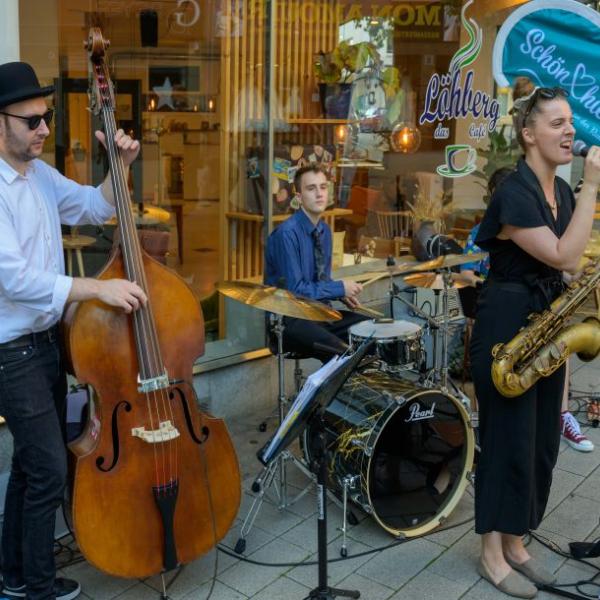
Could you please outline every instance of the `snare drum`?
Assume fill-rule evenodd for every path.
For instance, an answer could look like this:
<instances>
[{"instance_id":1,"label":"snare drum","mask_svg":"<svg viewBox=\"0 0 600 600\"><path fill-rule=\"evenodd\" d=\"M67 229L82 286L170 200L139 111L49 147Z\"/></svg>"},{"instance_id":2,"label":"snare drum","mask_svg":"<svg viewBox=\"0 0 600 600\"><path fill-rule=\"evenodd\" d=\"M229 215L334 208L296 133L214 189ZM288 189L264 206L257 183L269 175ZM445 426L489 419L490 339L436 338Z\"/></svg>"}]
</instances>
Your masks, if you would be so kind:
<instances>
[{"instance_id":1,"label":"snare drum","mask_svg":"<svg viewBox=\"0 0 600 600\"><path fill-rule=\"evenodd\" d=\"M376 369L369 372L352 374L325 411L326 441L330 453L329 474L331 488L339 497L343 495L344 481L354 481L354 487L349 490L349 500L374 518L380 526L393 535L410 537L427 533L445 520L458 503L467 485L473 463L475 442L467 411L461 402L442 390L422 387L415 382ZM317 433L310 423L303 435L303 449L309 465L318 447Z\"/></svg>"},{"instance_id":2,"label":"snare drum","mask_svg":"<svg viewBox=\"0 0 600 600\"><path fill-rule=\"evenodd\" d=\"M375 341L375 351L381 360L388 365L405 369L414 369L419 367L424 359L424 354L422 336L422 328L415 323L403 320L397 320L390 322L369 320L359 322L349 328L350 346L356 346L371 336Z\"/></svg>"}]
</instances>

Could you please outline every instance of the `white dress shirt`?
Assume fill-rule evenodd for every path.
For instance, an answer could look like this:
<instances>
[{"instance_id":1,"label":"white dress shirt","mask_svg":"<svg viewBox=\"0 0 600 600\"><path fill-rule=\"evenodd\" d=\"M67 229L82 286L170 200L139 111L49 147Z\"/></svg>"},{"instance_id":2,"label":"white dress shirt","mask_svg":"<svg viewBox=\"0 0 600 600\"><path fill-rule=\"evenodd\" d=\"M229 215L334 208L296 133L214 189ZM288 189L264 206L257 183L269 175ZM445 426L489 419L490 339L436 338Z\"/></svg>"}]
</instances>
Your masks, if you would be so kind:
<instances>
[{"instance_id":1,"label":"white dress shirt","mask_svg":"<svg viewBox=\"0 0 600 600\"><path fill-rule=\"evenodd\" d=\"M28 333L45 330L57 323L61 316L72 285L72 278L65 275L61 225L101 224L113 216L115 208L105 200L99 188L81 185L64 177L55 169L40 160L33 160L28 164L25 176L21 175L0 157L0 343L10 341Z\"/></svg>"}]
</instances>

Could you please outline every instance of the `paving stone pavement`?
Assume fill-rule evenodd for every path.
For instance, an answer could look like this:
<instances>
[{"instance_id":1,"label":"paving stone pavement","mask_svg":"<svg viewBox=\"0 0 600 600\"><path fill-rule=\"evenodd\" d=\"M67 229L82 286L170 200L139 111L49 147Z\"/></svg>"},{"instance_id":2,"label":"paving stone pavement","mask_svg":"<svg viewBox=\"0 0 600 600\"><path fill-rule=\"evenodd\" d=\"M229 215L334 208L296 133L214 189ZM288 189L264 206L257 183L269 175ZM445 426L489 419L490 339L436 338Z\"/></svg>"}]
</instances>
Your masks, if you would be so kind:
<instances>
[{"instance_id":1,"label":"paving stone pavement","mask_svg":"<svg viewBox=\"0 0 600 600\"><path fill-rule=\"evenodd\" d=\"M223 541L223 547L228 553L213 551L184 568L167 591L171 600L204 600L209 593L215 577L211 600L302 600L317 583L316 566L294 566L290 563L316 560L316 498L313 485L297 504L282 512L270 502L265 502L248 536L245 556L253 561L275 563L279 566L262 566L242 561L232 550L238 540L241 523L251 504L250 486L260 469L255 457L256 450L264 444L269 434L257 432L258 416L255 420L229 423L244 475L244 499L236 523ZM329 566L330 586L359 590L364 600L425 600L442 598L446 600L498 600L508 598L478 576L475 567L480 542L473 529L473 490L469 487L441 531L434 532L426 537L391 547L385 551L363 554L376 548L393 544L394 540L371 518L357 512L359 523L349 527L347 545L348 555L361 555L345 561L340 560L342 511L335 502L329 502L328 554L330 559L337 559ZM596 445L596 450L588 454L577 453L562 442L546 516L538 533L566 550L569 541L600 538L600 429L584 429ZM61 575L78 579L82 586L84 600L160 600L161 577L153 577L142 582L114 578L100 572L85 561L62 569ZM532 540L530 550L549 569L557 574L560 584L588 578L596 572L593 568L564 558ZM584 364L572 359L572 387L586 391L598 389L600 361ZM307 484L306 477L291 465L289 471L290 493L300 492ZM557 597L541 591L536 598L543 600ZM599 587L589 587L586 592L597 595ZM600 569L600 558L590 562Z\"/></svg>"}]
</instances>

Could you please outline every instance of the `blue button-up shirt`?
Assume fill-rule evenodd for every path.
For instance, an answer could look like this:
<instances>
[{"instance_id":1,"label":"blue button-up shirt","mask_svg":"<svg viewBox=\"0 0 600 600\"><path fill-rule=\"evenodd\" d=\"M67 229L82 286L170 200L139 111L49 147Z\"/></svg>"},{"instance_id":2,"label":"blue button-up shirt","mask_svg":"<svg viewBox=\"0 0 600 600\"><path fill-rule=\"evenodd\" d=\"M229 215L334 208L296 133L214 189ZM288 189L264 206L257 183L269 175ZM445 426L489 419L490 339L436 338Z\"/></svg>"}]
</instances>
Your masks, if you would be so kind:
<instances>
[{"instance_id":1,"label":"blue button-up shirt","mask_svg":"<svg viewBox=\"0 0 600 600\"><path fill-rule=\"evenodd\" d=\"M327 301L344 297L344 286L342 281L331 280L332 238L330 229L322 220L315 227L302 208L278 226L271 234L267 242L265 274L265 283L269 285L282 286L296 294L319 301ZM320 282L317 278L312 232L316 229L321 238L325 264L325 279Z\"/></svg>"},{"instance_id":2,"label":"blue button-up shirt","mask_svg":"<svg viewBox=\"0 0 600 600\"><path fill-rule=\"evenodd\" d=\"M40 160L33 160L28 164L25 176L21 175L0 157L0 343L10 341L25 334L48 329L60 319L72 284L72 278L65 276L61 229L61 224L76 225L87 223L101 224L114 215L114 207L105 200L99 188L80 185L64 177L55 169Z\"/></svg>"}]
</instances>

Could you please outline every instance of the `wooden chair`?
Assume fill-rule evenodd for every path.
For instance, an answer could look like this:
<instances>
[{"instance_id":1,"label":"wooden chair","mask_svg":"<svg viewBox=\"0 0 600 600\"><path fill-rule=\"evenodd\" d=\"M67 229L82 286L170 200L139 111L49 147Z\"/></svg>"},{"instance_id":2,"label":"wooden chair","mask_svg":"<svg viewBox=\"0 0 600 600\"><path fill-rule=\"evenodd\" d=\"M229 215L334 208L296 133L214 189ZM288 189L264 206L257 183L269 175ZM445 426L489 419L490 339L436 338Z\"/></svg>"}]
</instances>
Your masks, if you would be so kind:
<instances>
[{"instance_id":1,"label":"wooden chair","mask_svg":"<svg viewBox=\"0 0 600 600\"><path fill-rule=\"evenodd\" d=\"M409 211L375 211L380 236L385 239L391 240L395 240L395 255L399 255L405 252L410 252L410 247L412 232L412 213Z\"/></svg>"}]
</instances>

